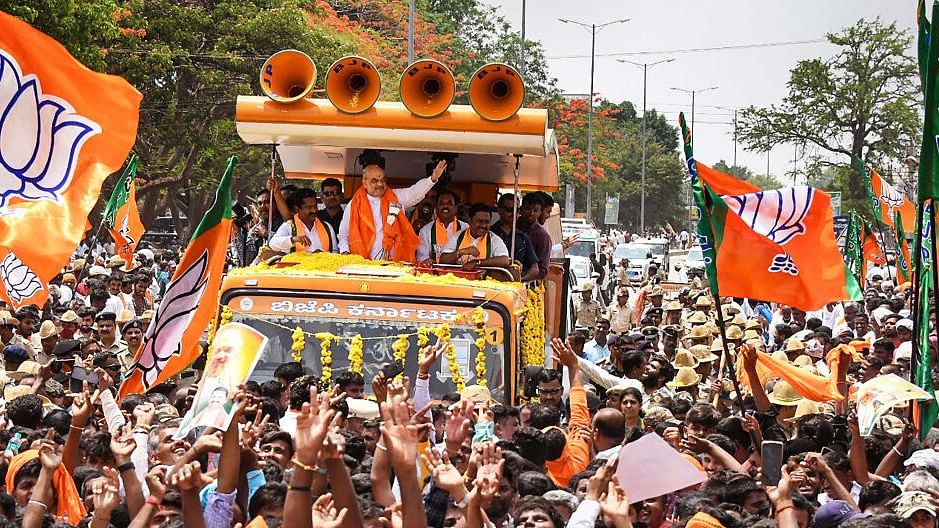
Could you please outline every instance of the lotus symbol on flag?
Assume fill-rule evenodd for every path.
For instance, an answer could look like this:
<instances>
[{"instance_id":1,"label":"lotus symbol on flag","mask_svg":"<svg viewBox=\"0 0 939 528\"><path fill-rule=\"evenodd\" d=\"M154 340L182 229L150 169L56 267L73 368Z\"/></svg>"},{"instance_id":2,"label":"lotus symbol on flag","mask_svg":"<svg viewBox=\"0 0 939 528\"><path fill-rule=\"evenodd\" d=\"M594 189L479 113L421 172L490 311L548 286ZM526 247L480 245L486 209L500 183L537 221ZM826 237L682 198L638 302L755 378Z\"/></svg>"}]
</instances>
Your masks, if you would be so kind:
<instances>
[{"instance_id":1,"label":"lotus symbol on flag","mask_svg":"<svg viewBox=\"0 0 939 528\"><path fill-rule=\"evenodd\" d=\"M743 220L750 228L779 245L785 245L795 237L806 231L804 220L810 209L814 194L814 189L805 185L777 190L768 190L742 195L727 195L722 197L727 206Z\"/></svg>"},{"instance_id":2,"label":"lotus symbol on flag","mask_svg":"<svg viewBox=\"0 0 939 528\"><path fill-rule=\"evenodd\" d=\"M8 296L13 301L17 303L32 296L37 292L43 288L41 283L35 273L26 266L16 255L11 252L6 255L0 263L0 276Z\"/></svg>"},{"instance_id":3,"label":"lotus symbol on flag","mask_svg":"<svg viewBox=\"0 0 939 528\"><path fill-rule=\"evenodd\" d=\"M206 251L186 269L174 279L167 290L155 317L148 328L144 341L144 345L135 366L142 372L142 385L146 389L151 387L172 357L180 354L182 337L196 312L208 282L208 252Z\"/></svg>"},{"instance_id":4,"label":"lotus symbol on flag","mask_svg":"<svg viewBox=\"0 0 939 528\"><path fill-rule=\"evenodd\" d=\"M879 198L881 202L887 205L891 215L893 210L900 207L904 201L903 195L886 182L883 182Z\"/></svg>"},{"instance_id":5,"label":"lotus symbol on flag","mask_svg":"<svg viewBox=\"0 0 939 528\"><path fill-rule=\"evenodd\" d=\"M17 61L10 55L0 49L0 207L7 206L13 196L28 200L48 199L59 202L60 195L68 186L74 176L80 151L85 142L94 135L101 133L101 125L76 113L68 102L57 97L42 93L40 81L34 74L24 75Z\"/></svg>"}]
</instances>

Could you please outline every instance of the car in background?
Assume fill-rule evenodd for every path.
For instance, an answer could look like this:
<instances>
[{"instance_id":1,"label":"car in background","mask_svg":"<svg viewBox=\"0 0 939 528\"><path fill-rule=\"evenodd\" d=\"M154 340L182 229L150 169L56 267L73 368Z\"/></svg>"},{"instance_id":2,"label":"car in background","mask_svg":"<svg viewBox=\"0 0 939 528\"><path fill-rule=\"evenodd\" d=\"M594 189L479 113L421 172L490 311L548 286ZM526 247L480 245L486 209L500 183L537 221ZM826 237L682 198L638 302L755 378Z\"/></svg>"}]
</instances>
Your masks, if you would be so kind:
<instances>
[{"instance_id":1,"label":"car in background","mask_svg":"<svg viewBox=\"0 0 939 528\"><path fill-rule=\"evenodd\" d=\"M618 266L620 262L624 259L628 260L627 276L630 282L634 284L640 283L646 276L649 264L653 262L654 248L649 245L637 243L618 244L613 254L614 264Z\"/></svg>"},{"instance_id":2,"label":"car in background","mask_svg":"<svg viewBox=\"0 0 939 528\"><path fill-rule=\"evenodd\" d=\"M700 246L695 246L690 249L685 261L685 266L688 270L695 269L699 269L703 270L705 267L705 262L702 250Z\"/></svg>"},{"instance_id":3,"label":"car in background","mask_svg":"<svg viewBox=\"0 0 939 528\"><path fill-rule=\"evenodd\" d=\"M652 238L650 239L641 239L636 242L637 243L643 244L651 247L653 251L653 260L657 265L660 271L668 269L670 260L669 257L669 241L664 238Z\"/></svg>"},{"instance_id":4,"label":"car in background","mask_svg":"<svg viewBox=\"0 0 939 528\"><path fill-rule=\"evenodd\" d=\"M590 230L581 233L578 237L566 251L564 255L569 256L589 258L591 254L599 255L601 246L601 239L599 235L596 231Z\"/></svg>"}]
</instances>

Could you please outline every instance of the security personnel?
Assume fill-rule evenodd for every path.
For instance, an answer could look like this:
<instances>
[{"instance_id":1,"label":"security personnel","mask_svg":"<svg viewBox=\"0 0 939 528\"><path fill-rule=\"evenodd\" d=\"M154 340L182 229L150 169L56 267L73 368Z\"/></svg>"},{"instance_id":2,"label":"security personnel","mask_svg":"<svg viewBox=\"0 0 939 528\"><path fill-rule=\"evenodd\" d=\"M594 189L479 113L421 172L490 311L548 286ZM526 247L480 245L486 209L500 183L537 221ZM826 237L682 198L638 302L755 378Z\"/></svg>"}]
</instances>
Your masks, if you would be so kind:
<instances>
[{"instance_id":1,"label":"security personnel","mask_svg":"<svg viewBox=\"0 0 939 528\"><path fill-rule=\"evenodd\" d=\"M581 328L593 329L596 325L598 320L603 314L603 309L599 302L593 298L593 283L589 281L585 281L577 290L581 295L575 307L576 320L575 321L575 326Z\"/></svg>"}]
</instances>

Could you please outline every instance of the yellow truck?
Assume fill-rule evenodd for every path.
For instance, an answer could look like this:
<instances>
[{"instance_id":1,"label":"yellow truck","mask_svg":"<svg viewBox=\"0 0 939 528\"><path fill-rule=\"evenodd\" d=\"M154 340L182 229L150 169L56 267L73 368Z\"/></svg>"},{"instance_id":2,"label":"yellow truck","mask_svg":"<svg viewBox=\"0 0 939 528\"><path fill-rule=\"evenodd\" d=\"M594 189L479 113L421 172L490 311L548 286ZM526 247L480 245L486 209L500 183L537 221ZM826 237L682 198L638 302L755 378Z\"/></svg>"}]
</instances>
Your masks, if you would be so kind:
<instances>
[{"instance_id":1,"label":"yellow truck","mask_svg":"<svg viewBox=\"0 0 939 528\"><path fill-rule=\"evenodd\" d=\"M220 291L223 321L234 320L253 326L270 337L270 343L255 372L254 379L269 379L275 367L298 353L306 367L332 377L351 367L369 380L386 364L402 358L407 376L415 377L419 343L449 334L450 351L431 375L431 392L435 397L456 390L458 382L468 385L484 382L498 401L517 402L522 392L524 366L543 363L546 329L554 335L562 331L557 308L566 306L565 269L553 268L546 283L527 285L512 281L512 270L492 269L465 278L449 273L452 269L366 260L354 255L295 253L229 272ZM505 64L486 65L475 75L468 89L473 105L452 105L455 83L446 66L432 61L417 61L401 75L401 102L377 101L380 84L375 68L361 57L344 57L331 66L325 82L327 99L308 98L317 76L311 60L302 53L291 50L273 55L262 68L260 82L267 96L239 96L236 113L237 131L247 144L274 146L286 177L314 181L332 177L341 179L347 200L361 184L361 170L355 160L364 149L380 149L386 160L385 172L391 187L406 186L424 176L433 155L443 153L456 163L449 172L450 186L466 202L494 204L500 189L554 191L558 185L557 146L544 109L521 108L524 87L517 72Z\"/></svg>"}]
</instances>

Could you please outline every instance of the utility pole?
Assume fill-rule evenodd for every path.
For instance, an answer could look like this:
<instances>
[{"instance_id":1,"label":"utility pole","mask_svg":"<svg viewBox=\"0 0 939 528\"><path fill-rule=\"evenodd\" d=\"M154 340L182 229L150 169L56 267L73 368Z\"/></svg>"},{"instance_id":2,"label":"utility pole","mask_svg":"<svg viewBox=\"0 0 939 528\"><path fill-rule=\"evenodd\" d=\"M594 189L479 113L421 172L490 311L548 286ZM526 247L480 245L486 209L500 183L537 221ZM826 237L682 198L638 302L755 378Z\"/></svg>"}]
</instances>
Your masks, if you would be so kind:
<instances>
[{"instance_id":1,"label":"utility pole","mask_svg":"<svg viewBox=\"0 0 939 528\"><path fill-rule=\"evenodd\" d=\"M692 132L691 136L692 150L694 145L694 139L696 135L695 124L695 97L697 93L715 90L719 87L714 86L702 89L691 90L675 87L670 87L673 90L691 94L691 128ZM691 187L690 184L687 188L687 198L689 206L693 203L691 192ZM691 221L689 215L689 231L694 232L693 222Z\"/></svg>"},{"instance_id":2,"label":"utility pole","mask_svg":"<svg viewBox=\"0 0 939 528\"><path fill-rule=\"evenodd\" d=\"M519 71L523 79L525 78L526 66L525 53L526 49L525 40L526 18L526 0L522 0L521 28L520 43Z\"/></svg>"},{"instance_id":3,"label":"utility pole","mask_svg":"<svg viewBox=\"0 0 939 528\"><path fill-rule=\"evenodd\" d=\"M619 59L619 62L627 63L642 67L643 73L643 112L641 124L641 183L640 206L640 232L645 234L645 205L646 191L645 187L646 177L647 130L646 120L647 106L647 72L649 68L658 64L675 61L672 57L651 63L638 63L624 59Z\"/></svg>"},{"instance_id":4,"label":"utility pole","mask_svg":"<svg viewBox=\"0 0 939 528\"><path fill-rule=\"evenodd\" d=\"M610 21L600 25L594 24L588 24L568 19L557 19L562 22L574 24L589 30L591 34L590 89L588 121L587 170L587 203L586 218L587 222L591 222L593 205L592 200L592 163L593 141L592 125L593 117L594 82L595 62L595 39L598 28L600 30L612 24L629 22L629 19L621 19Z\"/></svg>"},{"instance_id":5,"label":"utility pole","mask_svg":"<svg viewBox=\"0 0 939 528\"><path fill-rule=\"evenodd\" d=\"M408 64L413 64L415 60L415 0L409 0L408 23Z\"/></svg>"}]
</instances>

